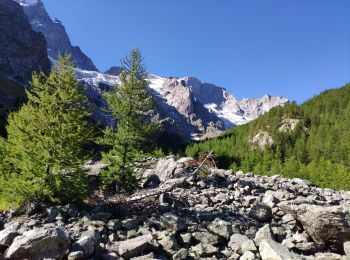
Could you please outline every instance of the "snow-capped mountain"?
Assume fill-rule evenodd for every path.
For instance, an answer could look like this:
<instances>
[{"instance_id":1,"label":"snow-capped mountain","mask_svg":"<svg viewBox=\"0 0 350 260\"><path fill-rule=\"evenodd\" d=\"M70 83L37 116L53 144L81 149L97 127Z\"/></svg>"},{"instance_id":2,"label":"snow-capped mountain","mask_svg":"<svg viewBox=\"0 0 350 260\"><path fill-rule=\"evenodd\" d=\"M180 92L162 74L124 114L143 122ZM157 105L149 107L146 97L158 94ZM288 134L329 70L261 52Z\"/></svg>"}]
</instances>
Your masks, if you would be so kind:
<instances>
[{"instance_id":1,"label":"snow-capped mountain","mask_svg":"<svg viewBox=\"0 0 350 260\"><path fill-rule=\"evenodd\" d=\"M154 97L156 106L155 116L159 118L168 134L179 137L181 141L197 140L202 138L214 136L231 127L249 122L273 107L286 104L290 100L280 97L273 97L266 95L259 99L249 98L238 100L225 89L212 84L202 82L194 77L175 78L171 77L161 77L149 74L150 90ZM105 111L107 104L102 95L103 91L111 91L113 85L119 85L119 79L120 67L112 67L104 73L99 72L91 60L76 46L72 46L64 27L58 19L51 19L46 10L41 0L37 0L30 4L23 0L14 0L22 6L33 29L43 34L47 42L49 59L54 63L59 53L70 53L76 66L76 74L82 85L86 86L86 94L95 108L93 116L102 125L109 125L114 124L114 120Z\"/></svg>"},{"instance_id":2,"label":"snow-capped mountain","mask_svg":"<svg viewBox=\"0 0 350 260\"><path fill-rule=\"evenodd\" d=\"M210 112L214 112L218 117L224 121L225 129L246 123L255 119L262 114L268 111L275 106L281 106L291 101L287 99L279 96L273 97L269 95L266 95L260 98L245 98L241 100L238 100L225 89L209 83L203 83L195 77L186 77L184 78L176 79L177 82L191 91L195 99L200 103ZM150 79L150 87L159 93L164 96L168 96L173 90L172 86L168 84L169 80L166 78L154 77Z\"/></svg>"}]
</instances>

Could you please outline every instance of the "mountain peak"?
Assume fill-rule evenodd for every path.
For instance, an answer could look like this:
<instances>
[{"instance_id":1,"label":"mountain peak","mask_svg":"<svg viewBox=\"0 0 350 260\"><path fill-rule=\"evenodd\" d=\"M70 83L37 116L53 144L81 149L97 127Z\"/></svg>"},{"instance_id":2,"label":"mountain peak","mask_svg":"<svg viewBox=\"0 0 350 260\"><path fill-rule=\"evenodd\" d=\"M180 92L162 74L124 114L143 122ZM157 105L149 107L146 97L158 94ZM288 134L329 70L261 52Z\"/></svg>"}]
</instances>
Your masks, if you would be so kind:
<instances>
[{"instance_id":1,"label":"mountain peak","mask_svg":"<svg viewBox=\"0 0 350 260\"><path fill-rule=\"evenodd\" d=\"M69 37L61 21L56 18L52 19L47 12L43 3L41 0L37 0L29 2L24 0L14 0L21 4L26 15L33 29L34 30L43 34L46 39L47 43L47 47L49 56L51 60L58 60L58 54L70 54L75 65L77 67L84 70L94 71L98 71L98 70L90 58L81 51L80 47L72 45L70 41Z\"/></svg>"}]
</instances>

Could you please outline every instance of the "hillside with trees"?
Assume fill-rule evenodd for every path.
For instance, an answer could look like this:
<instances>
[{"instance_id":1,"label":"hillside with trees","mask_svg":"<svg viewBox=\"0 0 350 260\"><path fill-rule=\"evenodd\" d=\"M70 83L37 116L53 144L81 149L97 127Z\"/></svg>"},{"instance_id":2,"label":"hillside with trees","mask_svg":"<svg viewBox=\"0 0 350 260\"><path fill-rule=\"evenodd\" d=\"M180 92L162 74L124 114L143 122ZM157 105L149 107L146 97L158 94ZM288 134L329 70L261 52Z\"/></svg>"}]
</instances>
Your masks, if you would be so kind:
<instances>
[{"instance_id":1,"label":"hillside with trees","mask_svg":"<svg viewBox=\"0 0 350 260\"><path fill-rule=\"evenodd\" d=\"M229 130L219 137L190 145L186 148L186 154L191 157L207 151L214 151L220 166L246 172L251 171L257 174L268 175L282 174L286 177L292 178L297 177L307 179L323 187L350 190L350 83L341 88L328 90L298 106L294 103L281 107L274 108L269 112L248 124Z\"/></svg>"}]
</instances>

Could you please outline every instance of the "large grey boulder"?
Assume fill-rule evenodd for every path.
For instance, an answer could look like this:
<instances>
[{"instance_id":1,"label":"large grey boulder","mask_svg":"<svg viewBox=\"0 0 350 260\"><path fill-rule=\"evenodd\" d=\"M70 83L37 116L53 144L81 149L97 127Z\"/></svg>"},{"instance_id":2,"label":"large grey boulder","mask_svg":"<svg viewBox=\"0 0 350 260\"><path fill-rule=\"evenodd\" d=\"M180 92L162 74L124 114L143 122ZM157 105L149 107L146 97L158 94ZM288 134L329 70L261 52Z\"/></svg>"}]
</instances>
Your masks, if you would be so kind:
<instances>
[{"instance_id":1,"label":"large grey boulder","mask_svg":"<svg viewBox=\"0 0 350 260\"><path fill-rule=\"evenodd\" d=\"M156 242L151 234L147 234L147 235L140 236L132 239L130 239L120 242L118 251L119 255L125 258L129 258L139 256L143 253L144 250L148 249L152 249L158 246Z\"/></svg>"},{"instance_id":2,"label":"large grey boulder","mask_svg":"<svg viewBox=\"0 0 350 260\"><path fill-rule=\"evenodd\" d=\"M26 232L22 235L15 238L13 242L6 252L5 257L13 259L31 259L35 260L44 259L61 259L67 254L70 247L70 242L65 233L61 229L55 228L36 228Z\"/></svg>"},{"instance_id":3,"label":"large grey boulder","mask_svg":"<svg viewBox=\"0 0 350 260\"><path fill-rule=\"evenodd\" d=\"M301 260L302 258L290 252L287 248L280 244L274 241L269 239L265 239L260 243L259 248L260 255L262 259L263 260L287 260L285 259L292 260Z\"/></svg>"},{"instance_id":4,"label":"large grey boulder","mask_svg":"<svg viewBox=\"0 0 350 260\"><path fill-rule=\"evenodd\" d=\"M145 184L147 184L150 180L148 179L154 179L156 175L159 179L160 183L163 183L168 180L174 178L179 177L185 173L185 165L182 163L176 161L174 156L168 156L170 157L163 158L158 161L153 169L149 169L144 172L143 176L146 180Z\"/></svg>"},{"instance_id":5,"label":"large grey boulder","mask_svg":"<svg viewBox=\"0 0 350 260\"><path fill-rule=\"evenodd\" d=\"M343 252L343 243L350 240L350 214L349 209L337 206L323 206L303 204L300 205L286 204L280 206L285 213L291 213L303 226L305 230L311 237L314 241L320 245L329 247L338 252Z\"/></svg>"}]
</instances>

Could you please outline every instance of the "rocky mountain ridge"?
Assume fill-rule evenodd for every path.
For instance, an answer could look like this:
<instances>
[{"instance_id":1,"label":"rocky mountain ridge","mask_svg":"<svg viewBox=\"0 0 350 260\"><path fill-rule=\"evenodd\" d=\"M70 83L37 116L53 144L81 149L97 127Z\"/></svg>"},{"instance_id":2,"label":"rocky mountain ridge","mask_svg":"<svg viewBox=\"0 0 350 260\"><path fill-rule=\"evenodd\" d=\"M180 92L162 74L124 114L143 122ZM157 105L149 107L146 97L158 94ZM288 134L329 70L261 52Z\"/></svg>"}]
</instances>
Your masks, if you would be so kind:
<instances>
[{"instance_id":1,"label":"rocky mountain ridge","mask_svg":"<svg viewBox=\"0 0 350 260\"><path fill-rule=\"evenodd\" d=\"M252 173L245 173L209 168L209 173L203 180L194 178L191 158L182 158L178 160L171 156L165 158L149 160L153 165L149 170L139 172L144 176L144 188L130 197L112 197L91 208L81 209L72 204L64 206L44 207L33 203L26 210L26 214L18 212L6 212L1 215L0 248L5 257L12 259L42 259L46 258L57 259L230 259L252 260L256 259L269 260L293 259L314 260L345 260L350 258L350 196L349 192L318 188L308 181L299 179L286 179L280 176L256 176Z\"/></svg>"},{"instance_id":2,"label":"rocky mountain ridge","mask_svg":"<svg viewBox=\"0 0 350 260\"><path fill-rule=\"evenodd\" d=\"M156 102L156 115L163 124L166 133L176 138L177 142L183 143L193 140L199 140L209 137L216 136L226 129L251 121L274 106L284 105L290 101L286 98L265 96L259 99L248 99L238 100L225 89L212 84L203 83L195 77L175 78L165 78L149 74L149 78L151 91ZM45 8L43 2L39 0L29 3L24 0L14 0L20 3L33 29L43 34L47 42L48 56L52 63L56 61L59 53L70 53L76 65L76 73L81 83L86 89L86 93L94 108L93 118L103 126L109 126L116 123L109 114L105 112L107 104L102 95L103 91L110 91L113 85L119 85L118 75L121 67L112 67L104 73L100 73L90 59L77 47L73 47L62 23L56 19L51 19Z\"/></svg>"},{"instance_id":3,"label":"rocky mountain ridge","mask_svg":"<svg viewBox=\"0 0 350 260\"><path fill-rule=\"evenodd\" d=\"M21 0L16 0L22 6L25 13L33 29L34 30L43 34L46 39L47 43L48 53L49 57L54 60L58 60L59 53L64 54L71 54L73 60L76 66L82 69L87 70L94 71L98 71L91 59L82 52L79 46L73 46L70 41L69 37L63 25L57 18L53 19L48 14L42 1L41 0L37 0L30 4L25 1Z\"/></svg>"}]
</instances>

